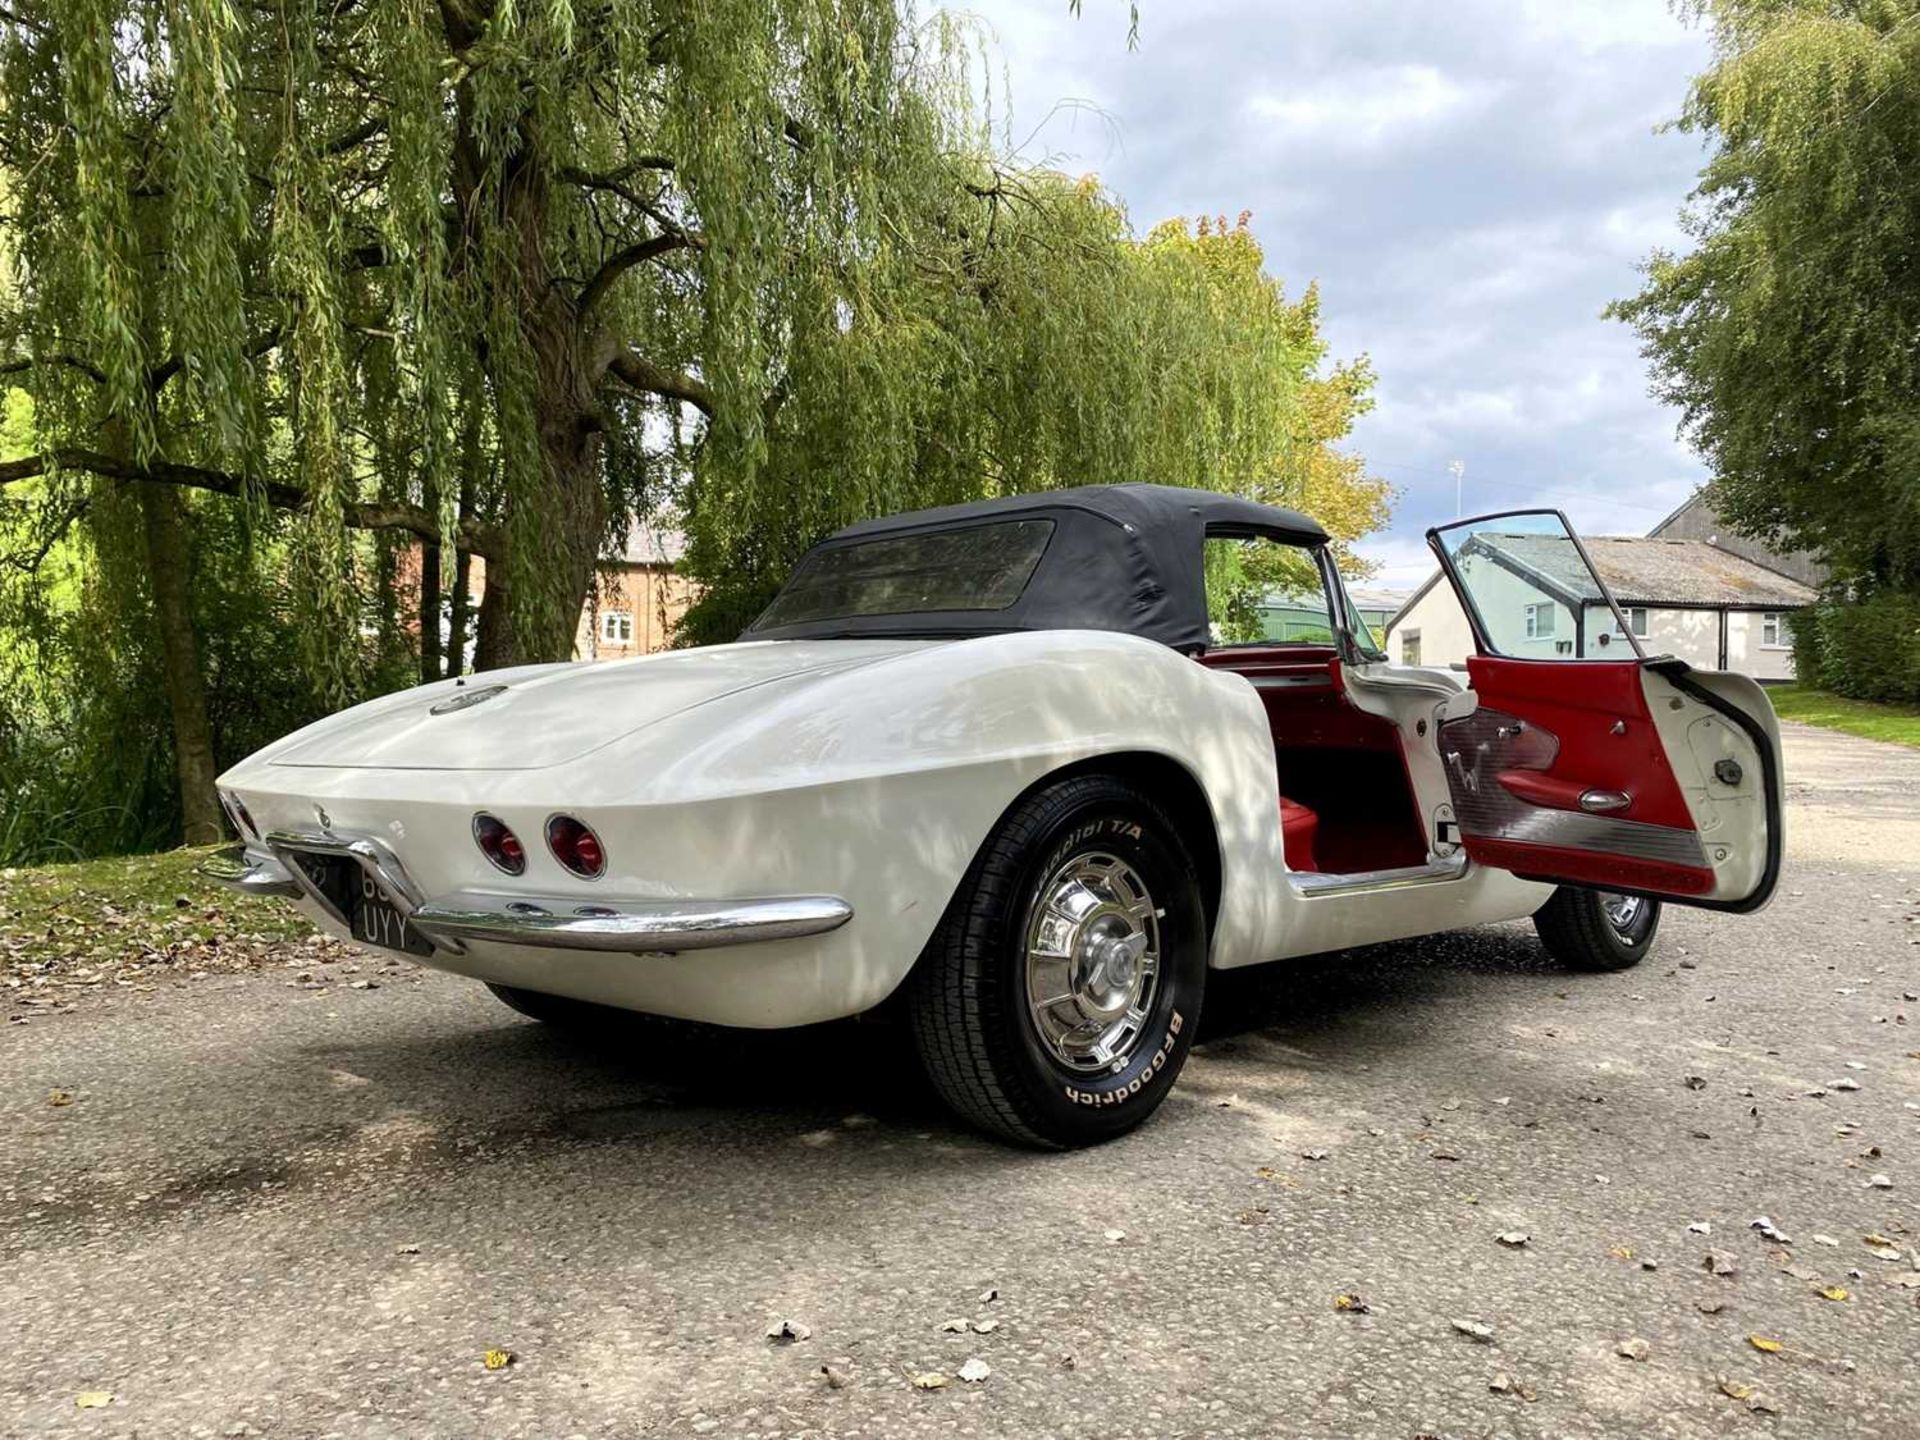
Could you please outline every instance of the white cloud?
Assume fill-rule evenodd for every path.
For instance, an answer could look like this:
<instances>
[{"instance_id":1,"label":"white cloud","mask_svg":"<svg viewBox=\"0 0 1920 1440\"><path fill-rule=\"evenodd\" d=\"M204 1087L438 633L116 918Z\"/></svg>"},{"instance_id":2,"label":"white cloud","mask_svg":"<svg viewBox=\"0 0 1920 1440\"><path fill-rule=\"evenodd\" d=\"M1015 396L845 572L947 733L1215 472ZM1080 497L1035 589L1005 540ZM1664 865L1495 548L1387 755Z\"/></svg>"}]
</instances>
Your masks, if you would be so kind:
<instances>
[{"instance_id":1,"label":"white cloud","mask_svg":"<svg viewBox=\"0 0 1920 1440\"><path fill-rule=\"evenodd\" d=\"M1275 142L1299 142L1339 149L1371 149L1418 132L1430 136L1441 124L1487 105L1495 93L1492 87L1462 83L1430 64L1403 64L1352 70L1300 86L1257 94L1247 101L1247 111L1268 138Z\"/></svg>"}]
</instances>

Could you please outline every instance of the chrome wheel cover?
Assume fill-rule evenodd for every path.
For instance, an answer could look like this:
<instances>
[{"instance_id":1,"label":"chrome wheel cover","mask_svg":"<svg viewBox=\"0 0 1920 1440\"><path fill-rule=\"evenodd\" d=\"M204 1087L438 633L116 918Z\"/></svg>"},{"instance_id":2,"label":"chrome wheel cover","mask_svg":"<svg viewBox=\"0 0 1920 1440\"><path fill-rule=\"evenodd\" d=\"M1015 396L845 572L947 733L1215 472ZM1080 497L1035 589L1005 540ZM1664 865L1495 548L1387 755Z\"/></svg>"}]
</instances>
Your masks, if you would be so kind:
<instances>
[{"instance_id":1,"label":"chrome wheel cover","mask_svg":"<svg viewBox=\"0 0 1920 1440\"><path fill-rule=\"evenodd\" d=\"M1598 898L1607 923L1624 945L1638 944L1638 924L1648 904L1643 896L1599 891Z\"/></svg>"},{"instance_id":2,"label":"chrome wheel cover","mask_svg":"<svg viewBox=\"0 0 1920 1440\"><path fill-rule=\"evenodd\" d=\"M1083 853L1067 860L1040 884L1027 919L1025 976L1029 1010L1038 1038L1054 1059L1071 1070L1087 1073L1123 1070L1140 1044L1160 984L1160 921L1163 917L1141 877L1127 862L1106 853Z\"/></svg>"}]
</instances>

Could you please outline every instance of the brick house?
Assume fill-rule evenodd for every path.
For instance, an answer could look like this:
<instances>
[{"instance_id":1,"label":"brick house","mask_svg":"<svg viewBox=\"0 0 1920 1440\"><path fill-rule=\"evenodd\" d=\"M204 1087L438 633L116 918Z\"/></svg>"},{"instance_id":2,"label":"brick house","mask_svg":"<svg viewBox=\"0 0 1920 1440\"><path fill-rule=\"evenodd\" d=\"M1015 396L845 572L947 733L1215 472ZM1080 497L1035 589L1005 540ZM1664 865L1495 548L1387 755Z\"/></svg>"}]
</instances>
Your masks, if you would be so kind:
<instances>
[{"instance_id":1,"label":"brick house","mask_svg":"<svg viewBox=\"0 0 1920 1440\"><path fill-rule=\"evenodd\" d=\"M595 588L582 612L576 632L575 659L610 660L648 653L668 647L695 593L692 582L674 570L684 551L684 539L678 531L639 521L630 529L620 555L600 563Z\"/></svg>"}]
</instances>

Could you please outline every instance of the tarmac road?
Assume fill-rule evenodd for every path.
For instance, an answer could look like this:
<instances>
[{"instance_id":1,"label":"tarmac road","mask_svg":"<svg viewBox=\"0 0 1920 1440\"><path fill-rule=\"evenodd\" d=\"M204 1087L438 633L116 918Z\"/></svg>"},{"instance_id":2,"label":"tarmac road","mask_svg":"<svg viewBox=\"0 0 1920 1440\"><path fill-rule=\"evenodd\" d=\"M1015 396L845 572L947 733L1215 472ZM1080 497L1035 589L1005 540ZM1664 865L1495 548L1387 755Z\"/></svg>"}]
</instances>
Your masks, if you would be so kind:
<instances>
[{"instance_id":1,"label":"tarmac road","mask_svg":"<svg viewBox=\"0 0 1920 1440\"><path fill-rule=\"evenodd\" d=\"M1920 753L1796 727L1788 739L1791 865L1775 905L1751 919L1671 910L1655 958L1628 974L1576 977L1551 968L1524 924L1329 957L1217 985L1194 1060L1158 1119L1126 1141L1063 1157L1010 1151L955 1127L918 1084L885 1028L847 1027L673 1054L642 1028L582 1041L521 1020L472 983L404 968L340 961L304 987L292 970L198 980L0 1029L0 1433L9 1436L1251 1436L1920 1436L1920 1277L1920 1108ZM808 1338L775 1344L766 1330L786 1318ZM992 1373L972 1384L952 1377L974 1356ZM1707 1251L1723 1251L1738 1273L1709 1274ZM1749 1228L1764 1215L1789 1244Z\"/></svg>"}]
</instances>

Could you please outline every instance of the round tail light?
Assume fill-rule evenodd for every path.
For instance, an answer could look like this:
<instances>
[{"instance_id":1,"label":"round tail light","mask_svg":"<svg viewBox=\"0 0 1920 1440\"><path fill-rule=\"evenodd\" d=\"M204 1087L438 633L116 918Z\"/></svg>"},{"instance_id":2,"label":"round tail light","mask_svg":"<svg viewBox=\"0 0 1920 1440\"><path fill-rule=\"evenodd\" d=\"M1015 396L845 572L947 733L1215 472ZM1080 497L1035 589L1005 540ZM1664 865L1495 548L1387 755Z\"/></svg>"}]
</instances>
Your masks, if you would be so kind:
<instances>
[{"instance_id":1,"label":"round tail light","mask_svg":"<svg viewBox=\"0 0 1920 1440\"><path fill-rule=\"evenodd\" d=\"M557 860L570 872L583 878L596 879L603 874L605 867L605 852L596 834L585 824L570 816L557 814L547 822L546 833L549 848Z\"/></svg>"},{"instance_id":2,"label":"round tail light","mask_svg":"<svg viewBox=\"0 0 1920 1440\"><path fill-rule=\"evenodd\" d=\"M473 818L473 832L476 843L491 864L504 873L514 876L523 874L526 867L526 856L520 840L505 823L493 815L482 813Z\"/></svg>"}]
</instances>

